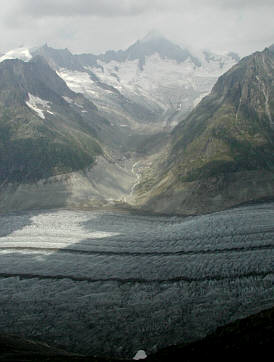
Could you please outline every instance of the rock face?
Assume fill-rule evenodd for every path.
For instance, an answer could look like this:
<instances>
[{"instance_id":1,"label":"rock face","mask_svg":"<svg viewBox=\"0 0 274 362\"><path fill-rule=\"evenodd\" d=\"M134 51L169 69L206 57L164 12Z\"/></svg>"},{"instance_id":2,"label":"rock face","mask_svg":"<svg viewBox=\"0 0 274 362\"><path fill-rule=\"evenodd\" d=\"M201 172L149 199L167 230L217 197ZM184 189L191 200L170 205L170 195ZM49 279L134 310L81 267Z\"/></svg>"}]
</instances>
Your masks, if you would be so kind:
<instances>
[{"instance_id":1,"label":"rock face","mask_svg":"<svg viewBox=\"0 0 274 362\"><path fill-rule=\"evenodd\" d=\"M209 212L223 209L246 202L274 197L274 85L274 57L273 46L243 59L229 71L219 78L210 95L204 98L188 117L174 129L166 158L156 161L154 173L148 177L139 188L140 202L148 209L160 212L173 212L181 214L195 214L201 212Z\"/></svg>"}]
</instances>

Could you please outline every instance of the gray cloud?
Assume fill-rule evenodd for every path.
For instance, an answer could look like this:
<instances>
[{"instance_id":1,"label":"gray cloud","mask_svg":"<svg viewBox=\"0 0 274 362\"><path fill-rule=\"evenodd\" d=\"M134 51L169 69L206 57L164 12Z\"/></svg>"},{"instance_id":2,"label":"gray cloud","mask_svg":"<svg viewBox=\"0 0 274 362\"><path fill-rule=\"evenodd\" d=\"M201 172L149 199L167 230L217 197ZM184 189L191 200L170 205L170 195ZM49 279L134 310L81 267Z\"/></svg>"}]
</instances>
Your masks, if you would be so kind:
<instances>
[{"instance_id":1,"label":"gray cloud","mask_svg":"<svg viewBox=\"0 0 274 362\"><path fill-rule=\"evenodd\" d=\"M38 46L46 42L51 46L61 48L67 47L74 52L89 52L96 53L111 49L123 49L142 37L151 29L157 29L176 43L199 48L206 48L219 51L226 50L236 50L242 55L246 55L254 51L259 50L273 43L274 25L273 18L274 0L109 0L10 0L1 3L0 24L0 31L2 35L0 39L0 52L23 44L27 46Z\"/></svg>"},{"instance_id":2,"label":"gray cloud","mask_svg":"<svg viewBox=\"0 0 274 362\"><path fill-rule=\"evenodd\" d=\"M157 8L157 2L159 6L162 1L154 0L147 1L145 0L78 0L39 0L41 1L33 0L26 0L21 2L20 9L23 12L32 16L92 16L104 16L108 17L121 16L130 16L140 14L151 10L152 9Z\"/></svg>"},{"instance_id":3,"label":"gray cloud","mask_svg":"<svg viewBox=\"0 0 274 362\"><path fill-rule=\"evenodd\" d=\"M274 7L274 3L273 0L218 0L208 0L204 2L215 6L223 8L231 8L241 10L239 9L248 8L269 7Z\"/></svg>"},{"instance_id":4,"label":"gray cloud","mask_svg":"<svg viewBox=\"0 0 274 362\"><path fill-rule=\"evenodd\" d=\"M268 7L274 8L274 0L168 0L170 1L164 0L57 0L24 0L19 2L19 11L20 11L33 17L54 16L64 17L69 16L100 16L104 17L131 16L146 13L153 11L182 11L191 8L202 8L231 9L239 11L243 9L261 8Z\"/></svg>"}]
</instances>

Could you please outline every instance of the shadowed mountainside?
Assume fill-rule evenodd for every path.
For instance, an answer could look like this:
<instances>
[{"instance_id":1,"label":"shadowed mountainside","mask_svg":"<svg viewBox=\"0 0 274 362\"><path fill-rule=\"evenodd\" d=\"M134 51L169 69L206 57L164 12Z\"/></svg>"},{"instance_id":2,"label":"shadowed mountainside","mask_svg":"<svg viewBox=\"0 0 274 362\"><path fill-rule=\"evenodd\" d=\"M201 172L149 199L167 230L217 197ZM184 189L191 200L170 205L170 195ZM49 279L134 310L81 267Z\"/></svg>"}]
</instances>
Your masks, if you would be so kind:
<instances>
[{"instance_id":1,"label":"shadowed mountainside","mask_svg":"<svg viewBox=\"0 0 274 362\"><path fill-rule=\"evenodd\" d=\"M38 57L27 63L17 60L6 60L0 64L0 184L11 182L29 182L55 175L81 169L93 163L97 155L102 153L99 138L98 122L108 128L107 123L98 113L93 103L87 100L80 94L76 94L69 89L66 84L47 64L42 58Z\"/></svg>"}]
</instances>

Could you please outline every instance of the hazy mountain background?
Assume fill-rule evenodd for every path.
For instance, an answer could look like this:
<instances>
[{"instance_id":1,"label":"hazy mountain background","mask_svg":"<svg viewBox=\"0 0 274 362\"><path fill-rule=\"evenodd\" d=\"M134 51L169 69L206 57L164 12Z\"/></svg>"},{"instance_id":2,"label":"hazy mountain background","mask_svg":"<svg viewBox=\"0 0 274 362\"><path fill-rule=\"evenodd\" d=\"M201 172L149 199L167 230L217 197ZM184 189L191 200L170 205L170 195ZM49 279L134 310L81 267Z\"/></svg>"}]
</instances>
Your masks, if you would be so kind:
<instances>
[{"instance_id":1,"label":"hazy mountain background","mask_svg":"<svg viewBox=\"0 0 274 362\"><path fill-rule=\"evenodd\" d=\"M1 123L2 133L1 175L2 191L1 206L5 208L46 207L50 206L49 198L54 207L68 205L88 206L111 202L134 203L134 191L140 177L135 164L143 159L159 152L167 144L170 133L174 126L187 116L204 95L208 94L217 78L239 60L238 56L231 52L224 55L218 55L208 51L202 51L193 55L190 51L171 42L158 32L152 31L124 51L109 51L100 55L86 54L74 55L67 49L54 49L47 45L31 49L23 47L9 51L0 58L2 111ZM43 195L48 193L53 196L44 200ZM44 180L38 186L32 187L39 180ZM50 177L56 177L49 182L45 181Z\"/></svg>"}]
</instances>

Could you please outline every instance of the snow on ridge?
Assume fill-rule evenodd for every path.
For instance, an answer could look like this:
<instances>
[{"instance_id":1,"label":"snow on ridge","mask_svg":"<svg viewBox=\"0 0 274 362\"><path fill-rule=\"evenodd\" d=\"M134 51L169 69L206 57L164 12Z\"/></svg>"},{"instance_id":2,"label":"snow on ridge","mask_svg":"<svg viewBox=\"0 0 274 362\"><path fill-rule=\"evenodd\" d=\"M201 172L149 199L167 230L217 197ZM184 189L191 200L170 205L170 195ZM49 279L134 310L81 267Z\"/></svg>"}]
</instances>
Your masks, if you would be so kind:
<instances>
[{"instance_id":1,"label":"snow on ridge","mask_svg":"<svg viewBox=\"0 0 274 362\"><path fill-rule=\"evenodd\" d=\"M13 49L9 51L1 57L0 58L0 62L3 62L4 60L11 59L18 59L22 60L26 62L33 58L28 48L21 47L19 48Z\"/></svg>"},{"instance_id":2,"label":"snow on ridge","mask_svg":"<svg viewBox=\"0 0 274 362\"><path fill-rule=\"evenodd\" d=\"M109 89L103 88L89 76L88 71L92 71L101 82L117 89L122 95L136 103L146 104L150 107L167 111L172 107L184 113L190 111L204 96L210 92L218 77L233 66L236 62L231 56L227 55L223 56L219 54L211 53L207 57L205 51L200 51L198 59L201 61L201 67L197 67L189 56L183 63L179 63L174 60L167 58L163 58L157 53L147 56L145 63L141 70L137 59L120 62L113 60L105 63L102 59L97 61L99 66L85 66L82 71L71 70L66 68L59 68L56 73L65 81L67 85L72 91L83 94L89 98L100 108L106 108L115 105L115 98L112 97L113 92ZM180 109L177 109L179 104L181 104ZM70 99L67 103L72 103Z\"/></svg>"},{"instance_id":3,"label":"snow on ridge","mask_svg":"<svg viewBox=\"0 0 274 362\"><path fill-rule=\"evenodd\" d=\"M188 93L195 98L189 102L191 107L196 98L194 93L198 92L203 96L211 91L211 89L218 77L236 63L230 58L224 58L222 62L219 60L208 62L204 58L202 62L202 67L196 67L189 57L184 63L178 63L174 60L168 59L162 59L157 53L156 54L146 57L146 61L142 71L139 69L138 60L128 60L122 63L116 61L112 61L108 63L100 62L101 67L91 69L101 81L118 89L126 97L133 98L136 102L136 95L142 96L153 101L163 107L169 107L171 102L175 106L185 98ZM182 103L181 109L186 108Z\"/></svg>"},{"instance_id":4,"label":"snow on ridge","mask_svg":"<svg viewBox=\"0 0 274 362\"><path fill-rule=\"evenodd\" d=\"M44 111L45 113L45 111L53 115L54 113L50 111L50 106L51 102L44 100L38 97L33 95L30 93L28 93L28 101L26 101L26 105L38 114L38 115L41 119L45 119Z\"/></svg>"},{"instance_id":5,"label":"snow on ridge","mask_svg":"<svg viewBox=\"0 0 274 362\"><path fill-rule=\"evenodd\" d=\"M204 58L202 62L203 66L200 68L195 67L191 60L187 59L184 63L178 64L176 61L168 59L163 59L157 54L145 58L147 59L142 72L138 66L138 61L127 61L123 63L119 63L115 61L108 63L100 62L101 68L92 69L99 79L106 83L111 85L123 91L127 92L129 91L136 92L136 87L150 93L153 88L161 89L164 85L169 87L172 84L175 88L182 84L183 86L190 85L199 89L199 85L195 84L195 79L202 77L208 77L210 80L210 85L215 83L216 79L233 65L236 63L230 58L217 59L209 63ZM114 73L117 77L113 77Z\"/></svg>"}]
</instances>

